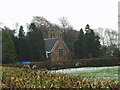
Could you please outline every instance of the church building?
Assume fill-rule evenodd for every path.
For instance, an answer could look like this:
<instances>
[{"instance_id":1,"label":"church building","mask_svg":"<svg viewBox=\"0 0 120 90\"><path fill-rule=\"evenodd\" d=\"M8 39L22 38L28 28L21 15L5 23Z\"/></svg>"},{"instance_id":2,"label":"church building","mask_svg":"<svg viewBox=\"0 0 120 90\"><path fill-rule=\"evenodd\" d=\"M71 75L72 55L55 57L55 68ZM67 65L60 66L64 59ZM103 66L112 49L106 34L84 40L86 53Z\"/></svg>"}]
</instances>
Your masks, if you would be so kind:
<instances>
[{"instance_id":1,"label":"church building","mask_svg":"<svg viewBox=\"0 0 120 90\"><path fill-rule=\"evenodd\" d=\"M45 43L46 51L46 55L49 60L56 61L69 60L71 56L71 55L70 51L65 43L62 38L62 33L58 30L49 30L48 33L48 38L44 39Z\"/></svg>"}]
</instances>

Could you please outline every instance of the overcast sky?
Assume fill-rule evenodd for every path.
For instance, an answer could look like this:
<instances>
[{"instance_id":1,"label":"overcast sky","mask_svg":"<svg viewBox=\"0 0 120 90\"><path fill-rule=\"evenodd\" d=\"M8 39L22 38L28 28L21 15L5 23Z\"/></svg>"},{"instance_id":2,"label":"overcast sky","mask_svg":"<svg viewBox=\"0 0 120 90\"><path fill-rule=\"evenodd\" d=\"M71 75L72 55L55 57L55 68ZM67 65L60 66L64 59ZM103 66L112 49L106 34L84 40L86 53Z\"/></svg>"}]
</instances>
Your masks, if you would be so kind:
<instances>
[{"instance_id":1,"label":"overcast sky","mask_svg":"<svg viewBox=\"0 0 120 90\"><path fill-rule=\"evenodd\" d=\"M89 24L93 29L98 27L109 28L116 30L118 30L118 1L120 1L120 0L0 0L0 22L4 23L4 24L12 29L15 28L15 23L17 22L22 25L25 25L26 23L30 23L30 20L31 22L33 16L42 16L44 17L52 23L60 24L58 19L63 16L68 18L69 23L74 27L72 28L79 30L80 28L84 28L86 24Z\"/></svg>"}]
</instances>

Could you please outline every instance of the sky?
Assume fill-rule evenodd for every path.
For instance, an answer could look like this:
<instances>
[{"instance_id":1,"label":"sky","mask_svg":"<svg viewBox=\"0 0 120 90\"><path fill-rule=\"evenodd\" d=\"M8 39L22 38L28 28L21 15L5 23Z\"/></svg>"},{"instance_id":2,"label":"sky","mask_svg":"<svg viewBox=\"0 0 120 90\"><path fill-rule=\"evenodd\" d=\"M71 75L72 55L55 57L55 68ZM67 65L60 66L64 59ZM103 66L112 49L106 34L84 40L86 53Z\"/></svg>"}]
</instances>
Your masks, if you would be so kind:
<instances>
[{"instance_id":1,"label":"sky","mask_svg":"<svg viewBox=\"0 0 120 90\"><path fill-rule=\"evenodd\" d=\"M25 26L26 24L31 22L33 16L42 16L52 23L55 23L60 25L59 18L64 17L66 17L74 29L79 30L81 29L79 28L83 28L87 25L85 24L89 24L92 29L101 27L104 28L108 28L116 30L118 30L118 1L120 1L120 0L0 0L0 22L2 22L1 26L7 26L12 29L16 28L15 27L15 23L19 22L19 25L21 25Z\"/></svg>"}]
</instances>

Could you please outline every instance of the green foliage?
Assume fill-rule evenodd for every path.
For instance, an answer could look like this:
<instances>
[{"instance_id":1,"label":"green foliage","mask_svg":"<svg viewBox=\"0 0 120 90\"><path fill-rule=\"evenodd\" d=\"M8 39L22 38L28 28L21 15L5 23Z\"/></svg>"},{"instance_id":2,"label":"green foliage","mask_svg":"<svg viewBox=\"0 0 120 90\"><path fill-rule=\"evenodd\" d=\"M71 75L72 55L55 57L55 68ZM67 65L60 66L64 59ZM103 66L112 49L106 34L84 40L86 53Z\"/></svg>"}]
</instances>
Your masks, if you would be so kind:
<instances>
[{"instance_id":1,"label":"green foliage","mask_svg":"<svg viewBox=\"0 0 120 90\"><path fill-rule=\"evenodd\" d=\"M16 62L17 58L17 56L14 43L13 41L13 37L12 36L14 35L11 34L11 30L6 27L3 29L2 30L2 62L5 63L11 63Z\"/></svg>"},{"instance_id":2,"label":"green foliage","mask_svg":"<svg viewBox=\"0 0 120 90\"><path fill-rule=\"evenodd\" d=\"M88 29L90 30L85 33L85 38L87 47L86 52L87 50L86 54L88 58L96 57L99 56L100 52L100 47L99 36L95 36L95 34L93 30L92 29Z\"/></svg>"},{"instance_id":3,"label":"green foliage","mask_svg":"<svg viewBox=\"0 0 120 90\"><path fill-rule=\"evenodd\" d=\"M76 42L74 44L74 52L77 59L82 58L91 58L100 56L100 42L99 41L100 37L95 35L94 31L92 29L91 30L89 25L86 25L86 30L85 28L86 33L84 34L83 30L81 29L78 37L78 41L77 39Z\"/></svg>"},{"instance_id":4,"label":"green foliage","mask_svg":"<svg viewBox=\"0 0 120 90\"><path fill-rule=\"evenodd\" d=\"M31 23L30 28L31 31L29 32L28 33L27 39L29 44L30 53L31 57L31 60L34 61L46 60L45 47L43 36L41 32L41 29L36 27L34 23Z\"/></svg>"},{"instance_id":5,"label":"green foliage","mask_svg":"<svg viewBox=\"0 0 120 90\"><path fill-rule=\"evenodd\" d=\"M30 59L29 56L29 51L28 44L26 39L24 29L23 31L23 26L20 26L18 37L15 38L15 44L16 50L18 57L19 61L18 59L19 62L26 61Z\"/></svg>"},{"instance_id":6,"label":"green foliage","mask_svg":"<svg viewBox=\"0 0 120 90\"><path fill-rule=\"evenodd\" d=\"M20 39L25 37L23 27L24 26L20 26L19 33L19 35L18 35Z\"/></svg>"},{"instance_id":7,"label":"green foliage","mask_svg":"<svg viewBox=\"0 0 120 90\"><path fill-rule=\"evenodd\" d=\"M86 49L85 44L85 36L83 30L81 29L79 33L78 40L75 41L74 46L74 52L76 60L77 59L86 57L85 56L85 47Z\"/></svg>"}]
</instances>

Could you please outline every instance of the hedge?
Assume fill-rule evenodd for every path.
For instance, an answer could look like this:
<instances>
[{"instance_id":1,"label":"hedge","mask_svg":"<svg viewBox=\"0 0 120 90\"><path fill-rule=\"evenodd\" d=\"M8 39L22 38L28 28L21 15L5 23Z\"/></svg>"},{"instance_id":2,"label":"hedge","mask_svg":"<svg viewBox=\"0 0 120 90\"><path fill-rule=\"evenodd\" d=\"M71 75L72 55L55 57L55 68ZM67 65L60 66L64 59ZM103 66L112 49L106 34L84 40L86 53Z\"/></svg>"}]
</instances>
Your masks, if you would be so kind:
<instances>
[{"instance_id":1,"label":"hedge","mask_svg":"<svg viewBox=\"0 0 120 90\"><path fill-rule=\"evenodd\" d=\"M90 59L81 59L77 60L73 59L75 60L71 60L57 61L52 61L48 60L48 61L37 62L33 62L28 65L32 66L34 65L38 66L34 69L58 69L69 68L73 68L88 67L97 67L112 66L116 66L120 65L120 58L99 58L93 59L94 58ZM1 65L4 66L19 67L21 68L25 65L23 63L18 63L14 64L5 64Z\"/></svg>"}]
</instances>

